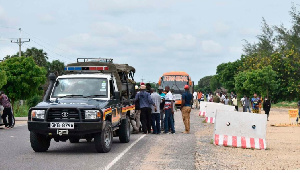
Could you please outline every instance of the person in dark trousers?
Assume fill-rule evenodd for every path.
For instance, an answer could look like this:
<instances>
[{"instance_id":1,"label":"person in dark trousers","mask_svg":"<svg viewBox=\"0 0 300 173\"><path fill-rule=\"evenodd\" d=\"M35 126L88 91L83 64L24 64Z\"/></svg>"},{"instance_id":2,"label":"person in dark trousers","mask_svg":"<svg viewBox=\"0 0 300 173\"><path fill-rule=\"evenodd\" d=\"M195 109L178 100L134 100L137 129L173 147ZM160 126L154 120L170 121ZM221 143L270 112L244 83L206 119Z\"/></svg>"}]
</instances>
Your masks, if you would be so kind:
<instances>
[{"instance_id":1,"label":"person in dark trousers","mask_svg":"<svg viewBox=\"0 0 300 173\"><path fill-rule=\"evenodd\" d=\"M181 106L182 116L185 127L185 131L182 133L189 134L190 132L190 116L191 108L191 104L193 97L191 93L189 91L189 86L187 85L186 84L184 88L185 90L185 91L182 95L182 99Z\"/></svg>"},{"instance_id":2,"label":"person in dark trousers","mask_svg":"<svg viewBox=\"0 0 300 173\"><path fill-rule=\"evenodd\" d=\"M12 123L12 111L11 104L8 98L3 91L0 91L0 103L4 108L2 116L3 120L3 122L5 125L5 129L8 129L13 128ZM7 120L7 115L8 117L8 123Z\"/></svg>"},{"instance_id":3,"label":"person in dark trousers","mask_svg":"<svg viewBox=\"0 0 300 173\"><path fill-rule=\"evenodd\" d=\"M163 89L161 86L157 89L159 89L159 94L161 97L160 112L160 116L161 124L160 128L161 126L161 131L164 131L164 111L165 97L165 93L163 93Z\"/></svg>"},{"instance_id":4,"label":"person in dark trousers","mask_svg":"<svg viewBox=\"0 0 300 173\"><path fill-rule=\"evenodd\" d=\"M265 112L266 115L267 113L267 121L269 121L268 117L269 119L269 114L271 106L271 104L270 100L266 97L263 103L263 109Z\"/></svg>"},{"instance_id":5,"label":"person in dark trousers","mask_svg":"<svg viewBox=\"0 0 300 173\"><path fill-rule=\"evenodd\" d=\"M156 105L154 103L151 98L149 93L144 90L146 90L146 86L145 85L141 85L140 89L142 90L136 95L135 99L136 101L139 100L141 112L141 116L142 130L144 134L151 133L151 105L152 105L157 109Z\"/></svg>"},{"instance_id":6,"label":"person in dark trousers","mask_svg":"<svg viewBox=\"0 0 300 173\"><path fill-rule=\"evenodd\" d=\"M175 130L174 125L173 116L172 116L174 113L173 103L174 101L172 93L170 92L170 88L171 87L167 86L166 85L165 90L168 93L165 96L165 104L164 108L165 112L164 126L164 132L165 134L168 133L169 128L171 128L171 133L174 134L175 134Z\"/></svg>"},{"instance_id":7,"label":"person in dark trousers","mask_svg":"<svg viewBox=\"0 0 300 173\"><path fill-rule=\"evenodd\" d=\"M161 97L157 92L156 93L154 88L151 88L151 98L155 105L156 105L156 109L153 105L152 108L152 113L151 117L152 123L153 134L159 134L161 133L160 126L160 109L158 109L160 105L161 101Z\"/></svg>"}]
</instances>

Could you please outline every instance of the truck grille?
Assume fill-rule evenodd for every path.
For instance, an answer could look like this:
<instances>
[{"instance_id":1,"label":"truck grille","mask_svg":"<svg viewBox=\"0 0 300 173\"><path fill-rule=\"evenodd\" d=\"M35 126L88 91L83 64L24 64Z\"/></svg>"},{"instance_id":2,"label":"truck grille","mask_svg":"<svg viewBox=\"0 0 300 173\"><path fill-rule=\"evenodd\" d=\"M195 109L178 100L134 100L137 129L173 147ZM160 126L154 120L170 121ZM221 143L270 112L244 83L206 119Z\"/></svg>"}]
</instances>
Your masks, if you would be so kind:
<instances>
[{"instance_id":1,"label":"truck grille","mask_svg":"<svg viewBox=\"0 0 300 173\"><path fill-rule=\"evenodd\" d=\"M54 122L58 122L62 121L69 122L67 121L74 122L80 121L80 120L79 116L83 116L82 115L80 111L79 113L77 109L52 109L54 108L50 109L49 108L47 121ZM84 119L84 115L82 118Z\"/></svg>"}]
</instances>

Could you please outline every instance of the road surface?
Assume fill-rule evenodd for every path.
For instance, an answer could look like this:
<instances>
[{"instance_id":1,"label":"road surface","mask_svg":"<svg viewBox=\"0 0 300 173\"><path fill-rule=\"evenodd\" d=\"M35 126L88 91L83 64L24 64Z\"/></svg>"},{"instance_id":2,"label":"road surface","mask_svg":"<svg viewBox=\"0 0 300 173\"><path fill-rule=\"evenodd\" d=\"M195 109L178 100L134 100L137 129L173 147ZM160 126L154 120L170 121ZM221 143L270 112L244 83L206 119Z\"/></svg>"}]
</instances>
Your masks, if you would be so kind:
<instances>
[{"instance_id":1,"label":"road surface","mask_svg":"<svg viewBox=\"0 0 300 173\"><path fill-rule=\"evenodd\" d=\"M158 135L150 134L132 134L131 139L129 143L119 143L118 137L114 137L112 148L109 153L96 153L93 142L87 143L84 139L77 144L72 144L68 141L58 143L52 140L49 150L43 153L37 153L32 150L29 140L29 132L26 123L17 123L15 129L6 130L0 126L0 158L1 162L0 167L1 170L28 170L32 169L36 170L51 169L62 170L66 169L85 170L101 170L105 169L118 170L169 170L176 169L191 170L195 169L195 155L197 148L197 140L194 134L202 128L202 119L197 116L198 110L193 110L191 117L191 134L185 134L181 133L184 129L180 111L175 112L175 126L176 134L162 134Z\"/></svg>"}]
</instances>

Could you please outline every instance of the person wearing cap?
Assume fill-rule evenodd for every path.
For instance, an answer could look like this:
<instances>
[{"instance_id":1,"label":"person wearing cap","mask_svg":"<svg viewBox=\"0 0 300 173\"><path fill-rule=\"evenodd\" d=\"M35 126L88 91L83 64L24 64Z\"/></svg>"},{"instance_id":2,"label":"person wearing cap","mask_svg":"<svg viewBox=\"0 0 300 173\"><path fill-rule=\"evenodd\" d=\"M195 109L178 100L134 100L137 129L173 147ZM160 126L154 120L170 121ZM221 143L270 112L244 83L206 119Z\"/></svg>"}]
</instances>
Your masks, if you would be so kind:
<instances>
[{"instance_id":1,"label":"person wearing cap","mask_svg":"<svg viewBox=\"0 0 300 173\"><path fill-rule=\"evenodd\" d=\"M138 93L137 94L135 98L135 101L138 101L140 105L141 113L140 117L141 119L142 126L142 130L144 134L151 133L151 105L152 105L157 109L156 105L154 103L151 98L149 93L144 90L146 90L146 86L145 85L141 85L141 91Z\"/></svg>"},{"instance_id":2,"label":"person wearing cap","mask_svg":"<svg viewBox=\"0 0 300 173\"><path fill-rule=\"evenodd\" d=\"M161 124L160 128L161 126L161 131L164 131L164 111L165 97L165 93L163 93L163 88L160 86L159 85L158 92L159 90L159 94L161 97L160 112L160 118Z\"/></svg>"},{"instance_id":3,"label":"person wearing cap","mask_svg":"<svg viewBox=\"0 0 300 173\"><path fill-rule=\"evenodd\" d=\"M185 126L185 131L183 133L187 134L190 133L190 116L191 108L191 104L193 97L193 96L189 91L189 86L187 85L185 85L184 90L185 88L185 92L182 95L181 109L183 121Z\"/></svg>"},{"instance_id":4,"label":"person wearing cap","mask_svg":"<svg viewBox=\"0 0 300 173\"><path fill-rule=\"evenodd\" d=\"M174 102L173 96L171 92L170 93L170 88L171 87L167 86L166 85L165 90L167 93L165 97L165 104L164 108L165 112L164 127L164 134L168 133L170 127L171 129L171 133L174 134L175 134L175 131L173 118L172 114L174 114L173 102Z\"/></svg>"}]
</instances>

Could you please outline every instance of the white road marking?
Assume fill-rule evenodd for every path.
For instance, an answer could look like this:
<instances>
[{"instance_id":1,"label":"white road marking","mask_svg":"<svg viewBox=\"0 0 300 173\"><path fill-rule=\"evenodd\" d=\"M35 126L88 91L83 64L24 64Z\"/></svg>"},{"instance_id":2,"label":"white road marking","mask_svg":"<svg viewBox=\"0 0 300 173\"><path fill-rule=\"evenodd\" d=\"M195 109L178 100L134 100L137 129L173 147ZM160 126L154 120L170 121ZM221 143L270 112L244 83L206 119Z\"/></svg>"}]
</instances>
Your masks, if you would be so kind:
<instances>
[{"instance_id":1,"label":"white road marking","mask_svg":"<svg viewBox=\"0 0 300 173\"><path fill-rule=\"evenodd\" d=\"M108 170L116 163L120 160L122 156L126 154L133 146L143 138L147 135L145 134L143 135L138 139L134 142L121 153L111 162L104 168L104 170Z\"/></svg>"}]
</instances>

